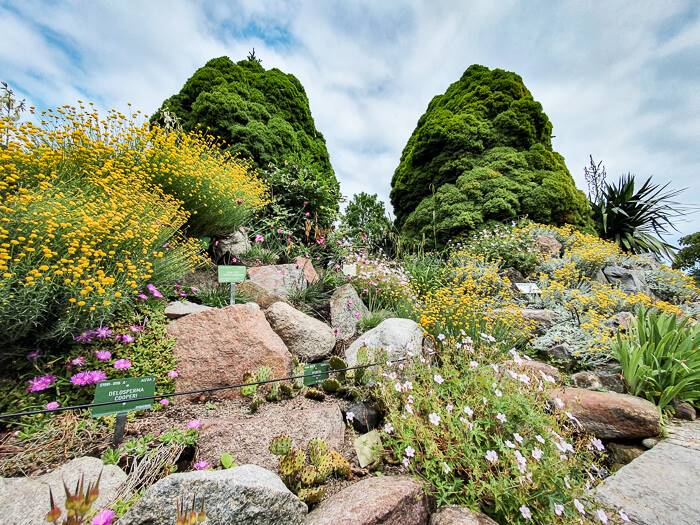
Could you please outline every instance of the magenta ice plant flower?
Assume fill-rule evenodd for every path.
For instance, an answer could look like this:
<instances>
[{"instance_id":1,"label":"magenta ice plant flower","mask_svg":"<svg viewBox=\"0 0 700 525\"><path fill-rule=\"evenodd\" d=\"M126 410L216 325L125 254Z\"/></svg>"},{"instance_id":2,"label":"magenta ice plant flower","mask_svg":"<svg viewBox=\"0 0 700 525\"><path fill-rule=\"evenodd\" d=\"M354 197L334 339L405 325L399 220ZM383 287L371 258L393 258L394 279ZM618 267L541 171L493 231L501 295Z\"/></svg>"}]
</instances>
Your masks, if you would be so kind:
<instances>
[{"instance_id":1,"label":"magenta ice plant flower","mask_svg":"<svg viewBox=\"0 0 700 525\"><path fill-rule=\"evenodd\" d=\"M179 377L177 376L179 375L177 370L171 370L167 372L167 376L172 379Z\"/></svg>"},{"instance_id":2,"label":"magenta ice plant flower","mask_svg":"<svg viewBox=\"0 0 700 525\"><path fill-rule=\"evenodd\" d=\"M94 370L92 371L86 371L80 372L74 375L70 378L70 382L75 385L80 386L92 385L104 380L107 378L105 372L98 370Z\"/></svg>"},{"instance_id":3,"label":"magenta ice plant flower","mask_svg":"<svg viewBox=\"0 0 700 525\"><path fill-rule=\"evenodd\" d=\"M111 357L112 355L110 351L104 350L100 350L95 352L95 354L96 358L100 361L107 361L112 358Z\"/></svg>"},{"instance_id":4,"label":"magenta ice plant flower","mask_svg":"<svg viewBox=\"0 0 700 525\"><path fill-rule=\"evenodd\" d=\"M79 343L90 343L93 339L94 335L94 331L85 331L80 334L81 335L74 336L73 340Z\"/></svg>"},{"instance_id":5,"label":"magenta ice plant flower","mask_svg":"<svg viewBox=\"0 0 700 525\"><path fill-rule=\"evenodd\" d=\"M39 392L45 390L52 386L56 381L56 376L49 374L38 376L33 378L28 381L27 392L32 392L30 393Z\"/></svg>"},{"instance_id":6,"label":"magenta ice plant flower","mask_svg":"<svg viewBox=\"0 0 700 525\"><path fill-rule=\"evenodd\" d=\"M46 404L45 407L46 410L55 410L59 408L60 406L60 404L56 401L51 401Z\"/></svg>"},{"instance_id":7,"label":"magenta ice plant flower","mask_svg":"<svg viewBox=\"0 0 700 525\"><path fill-rule=\"evenodd\" d=\"M114 365L113 365L115 369L121 370L125 370L131 368L131 364L130 360L126 359L120 359L116 361L115 361Z\"/></svg>"},{"instance_id":8,"label":"magenta ice plant flower","mask_svg":"<svg viewBox=\"0 0 700 525\"><path fill-rule=\"evenodd\" d=\"M75 358L70 361L71 365L76 366L81 366L85 364L85 358L84 356L80 356Z\"/></svg>"},{"instance_id":9,"label":"magenta ice plant flower","mask_svg":"<svg viewBox=\"0 0 700 525\"><path fill-rule=\"evenodd\" d=\"M94 516L91 522L91 525L111 525L116 515L115 511L108 509L104 509L100 512L95 516Z\"/></svg>"},{"instance_id":10,"label":"magenta ice plant flower","mask_svg":"<svg viewBox=\"0 0 700 525\"><path fill-rule=\"evenodd\" d=\"M190 429L199 430L201 427L201 421L197 419L192 419L194 420L190 420L187 424L187 428Z\"/></svg>"},{"instance_id":11,"label":"magenta ice plant flower","mask_svg":"<svg viewBox=\"0 0 700 525\"><path fill-rule=\"evenodd\" d=\"M197 470L206 470L209 466L208 462L204 460L199 460L194 464L194 468Z\"/></svg>"},{"instance_id":12,"label":"magenta ice plant flower","mask_svg":"<svg viewBox=\"0 0 700 525\"><path fill-rule=\"evenodd\" d=\"M146 288L151 294L154 298L163 298L163 296L156 286L152 284L147 284Z\"/></svg>"},{"instance_id":13,"label":"magenta ice plant flower","mask_svg":"<svg viewBox=\"0 0 700 525\"><path fill-rule=\"evenodd\" d=\"M120 334L115 337L115 338L117 342L124 344L129 344L134 342L135 340L134 336L133 336L129 334Z\"/></svg>"},{"instance_id":14,"label":"magenta ice plant flower","mask_svg":"<svg viewBox=\"0 0 700 525\"><path fill-rule=\"evenodd\" d=\"M159 401L160 406L161 405L164 406L168 406L170 402L169 401L168 399L164 398Z\"/></svg>"}]
</instances>

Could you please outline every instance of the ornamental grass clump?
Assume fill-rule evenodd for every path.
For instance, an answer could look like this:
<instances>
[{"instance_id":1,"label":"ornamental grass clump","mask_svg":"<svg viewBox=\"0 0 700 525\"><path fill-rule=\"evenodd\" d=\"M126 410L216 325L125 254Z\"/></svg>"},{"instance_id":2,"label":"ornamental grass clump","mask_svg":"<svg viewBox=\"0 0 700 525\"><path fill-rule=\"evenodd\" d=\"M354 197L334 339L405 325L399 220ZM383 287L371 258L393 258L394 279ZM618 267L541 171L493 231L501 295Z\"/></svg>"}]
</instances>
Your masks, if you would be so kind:
<instances>
[{"instance_id":1,"label":"ornamental grass clump","mask_svg":"<svg viewBox=\"0 0 700 525\"><path fill-rule=\"evenodd\" d=\"M612 344L612 351L621 364L623 375L628 386L630 394L643 397L657 404L661 411L665 410L673 400L685 401L695 405L700 402L700 324L693 324L686 318L679 318L671 314L640 308L636 321L627 334L618 336Z\"/></svg>"},{"instance_id":2,"label":"ornamental grass clump","mask_svg":"<svg viewBox=\"0 0 700 525\"><path fill-rule=\"evenodd\" d=\"M592 507L585 495L598 474L597 457L604 447L600 441L582 433L574 417L550 408L546 390L554 379L543 374L524 374L516 365L522 359L514 350L506 354L492 335L484 334L477 341L469 338L440 344L434 362L416 361L399 372L387 372L380 388L388 410L383 441L398 462L411 473L423 478L439 506L455 504L484 512L500 523L523 524L588 523L599 511L614 524L614 511Z\"/></svg>"}]
</instances>

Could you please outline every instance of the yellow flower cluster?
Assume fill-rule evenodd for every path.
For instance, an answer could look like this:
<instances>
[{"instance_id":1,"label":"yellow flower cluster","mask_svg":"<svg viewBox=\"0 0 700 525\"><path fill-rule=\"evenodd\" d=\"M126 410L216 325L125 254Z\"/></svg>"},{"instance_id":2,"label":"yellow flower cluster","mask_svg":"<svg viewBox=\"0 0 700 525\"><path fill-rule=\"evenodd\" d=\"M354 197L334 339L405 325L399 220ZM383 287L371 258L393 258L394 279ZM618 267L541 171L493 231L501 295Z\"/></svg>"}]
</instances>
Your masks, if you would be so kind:
<instances>
[{"instance_id":1,"label":"yellow flower cluster","mask_svg":"<svg viewBox=\"0 0 700 525\"><path fill-rule=\"evenodd\" d=\"M497 265L475 256L466 251L459 251L452 255L452 262L458 264L453 270L453 278L449 284L426 294L425 302L420 321L425 330L433 333L445 331L454 335L462 329L474 324L482 326L487 332L493 330L497 325L507 327L522 336L527 336L532 333L534 327L531 322L524 320L515 302L510 281L506 278L499 275Z\"/></svg>"},{"instance_id":2,"label":"yellow flower cluster","mask_svg":"<svg viewBox=\"0 0 700 525\"><path fill-rule=\"evenodd\" d=\"M144 126L132 126L123 114L113 113L101 120L96 113L64 107L42 114L40 125L1 120L0 136L6 141L0 149L0 327L3 339L14 340L50 321L57 323L59 331L70 332L76 325L100 322L140 292L146 283L168 283L194 268L199 261L197 241L183 239L178 232L187 222L188 213L182 209L178 200L164 192L148 175L149 160L156 155L152 133Z\"/></svg>"}]
</instances>

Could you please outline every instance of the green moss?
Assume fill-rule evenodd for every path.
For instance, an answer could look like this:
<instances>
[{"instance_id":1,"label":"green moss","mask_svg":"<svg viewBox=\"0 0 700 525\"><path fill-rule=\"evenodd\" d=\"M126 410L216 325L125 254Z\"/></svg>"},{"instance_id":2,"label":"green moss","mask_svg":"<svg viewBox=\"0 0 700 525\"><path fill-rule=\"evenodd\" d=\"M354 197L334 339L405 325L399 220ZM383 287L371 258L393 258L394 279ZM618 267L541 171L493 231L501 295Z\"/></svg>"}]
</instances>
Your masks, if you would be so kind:
<instances>
[{"instance_id":1,"label":"green moss","mask_svg":"<svg viewBox=\"0 0 700 525\"><path fill-rule=\"evenodd\" d=\"M551 141L552 125L539 103L535 101L517 74L473 64L445 93L434 98L408 141L392 180L391 198L397 221L405 237L413 241L425 239L428 245L439 247L455 236L471 232L493 222L506 221L525 215L539 223L560 224L568 223L590 228L590 211L584 194L576 188L562 156L552 150Z\"/></svg>"},{"instance_id":2,"label":"green moss","mask_svg":"<svg viewBox=\"0 0 700 525\"><path fill-rule=\"evenodd\" d=\"M184 130L203 130L223 140L232 152L253 160L258 167L266 168L271 164L281 167L286 161L312 168L331 184L337 185L323 135L316 129L305 91L298 79L275 68L266 71L256 60L244 60L234 63L227 57L219 57L209 61L195 72L178 93L165 100L161 108L167 108L178 117ZM158 121L161 117L161 110L157 110L151 121Z\"/></svg>"}]
</instances>

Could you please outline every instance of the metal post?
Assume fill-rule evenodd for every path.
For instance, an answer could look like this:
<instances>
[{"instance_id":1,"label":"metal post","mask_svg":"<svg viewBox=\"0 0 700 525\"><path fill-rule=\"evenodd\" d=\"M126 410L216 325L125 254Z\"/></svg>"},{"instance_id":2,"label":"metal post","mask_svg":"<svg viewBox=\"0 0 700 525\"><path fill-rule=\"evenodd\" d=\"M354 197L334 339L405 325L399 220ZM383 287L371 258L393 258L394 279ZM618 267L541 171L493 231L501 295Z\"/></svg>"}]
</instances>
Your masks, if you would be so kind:
<instances>
[{"instance_id":1,"label":"metal post","mask_svg":"<svg viewBox=\"0 0 700 525\"><path fill-rule=\"evenodd\" d=\"M127 420L127 416L126 412L121 414L117 414L116 421L112 443L113 447L117 447L122 441L125 433L125 429Z\"/></svg>"},{"instance_id":2,"label":"metal post","mask_svg":"<svg viewBox=\"0 0 700 525\"><path fill-rule=\"evenodd\" d=\"M230 285L230 305L234 305L235 303L235 283L231 282Z\"/></svg>"}]
</instances>

